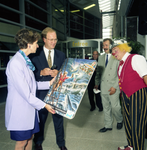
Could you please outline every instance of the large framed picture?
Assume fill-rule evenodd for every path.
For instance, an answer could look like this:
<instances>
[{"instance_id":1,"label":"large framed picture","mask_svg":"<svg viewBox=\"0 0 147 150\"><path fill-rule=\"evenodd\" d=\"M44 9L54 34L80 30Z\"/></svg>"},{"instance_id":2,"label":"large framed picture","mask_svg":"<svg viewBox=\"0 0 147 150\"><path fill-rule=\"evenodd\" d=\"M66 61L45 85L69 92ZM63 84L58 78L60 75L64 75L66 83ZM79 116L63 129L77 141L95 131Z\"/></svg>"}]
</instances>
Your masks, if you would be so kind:
<instances>
[{"instance_id":1,"label":"large framed picture","mask_svg":"<svg viewBox=\"0 0 147 150\"><path fill-rule=\"evenodd\" d=\"M61 68L58 73L54 82L48 92L44 100L44 102L48 103L49 104L55 109L57 114L61 115L69 119L73 119L81 102L88 85L89 82L95 70L97 63L97 61L95 60L81 59L71 58L67 58L64 62Z\"/></svg>"}]
</instances>

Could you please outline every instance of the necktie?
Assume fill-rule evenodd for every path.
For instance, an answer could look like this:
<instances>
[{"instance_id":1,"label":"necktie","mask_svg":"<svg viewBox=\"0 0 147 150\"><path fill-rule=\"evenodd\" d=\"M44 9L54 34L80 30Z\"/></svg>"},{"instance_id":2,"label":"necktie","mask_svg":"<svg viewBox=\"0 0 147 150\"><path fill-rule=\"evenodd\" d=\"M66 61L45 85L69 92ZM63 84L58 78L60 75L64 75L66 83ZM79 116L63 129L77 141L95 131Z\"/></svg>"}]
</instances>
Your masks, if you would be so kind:
<instances>
[{"instance_id":1,"label":"necktie","mask_svg":"<svg viewBox=\"0 0 147 150\"><path fill-rule=\"evenodd\" d=\"M105 68L107 66L108 60L108 53L106 57Z\"/></svg>"},{"instance_id":2,"label":"necktie","mask_svg":"<svg viewBox=\"0 0 147 150\"><path fill-rule=\"evenodd\" d=\"M48 64L51 69L52 66L52 62L50 52L51 54L51 50L49 50L48 59Z\"/></svg>"}]
</instances>

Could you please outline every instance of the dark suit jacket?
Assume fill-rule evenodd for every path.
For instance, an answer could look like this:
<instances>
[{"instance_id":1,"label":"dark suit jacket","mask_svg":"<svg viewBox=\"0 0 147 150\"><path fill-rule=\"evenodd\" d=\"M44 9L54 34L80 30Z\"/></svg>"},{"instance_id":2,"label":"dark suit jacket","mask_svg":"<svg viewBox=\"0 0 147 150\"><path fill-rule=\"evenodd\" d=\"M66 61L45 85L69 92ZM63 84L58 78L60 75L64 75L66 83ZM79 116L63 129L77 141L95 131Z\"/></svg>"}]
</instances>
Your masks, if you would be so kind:
<instances>
[{"instance_id":1,"label":"dark suit jacket","mask_svg":"<svg viewBox=\"0 0 147 150\"><path fill-rule=\"evenodd\" d=\"M39 50L38 48L35 54L32 54L29 56L31 60L35 67L35 71L34 72L36 80L37 81L49 81L53 78L49 75L50 76L40 76L40 71L44 69L45 68L49 68L48 63L46 59L45 54L42 46L41 48L40 46ZM53 66L54 64L58 67L55 69L60 70L61 67L65 59L66 58L64 53L58 50L54 49L54 59ZM37 97L43 100L45 97L48 91L49 90L38 90L36 94Z\"/></svg>"},{"instance_id":2,"label":"dark suit jacket","mask_svg":"<svg viewBox=\"0 0 147 150\"><path fill-rule=\"evenodd\" d=\"M95 81L96 69L95 70L92 76L88 86L92 86L89 88L92 88L92 91L94 86L95 86ZM94 60L92 57L90 60ZM98 62L98 58L96 61Z\"/></svg>"}]
</instances>

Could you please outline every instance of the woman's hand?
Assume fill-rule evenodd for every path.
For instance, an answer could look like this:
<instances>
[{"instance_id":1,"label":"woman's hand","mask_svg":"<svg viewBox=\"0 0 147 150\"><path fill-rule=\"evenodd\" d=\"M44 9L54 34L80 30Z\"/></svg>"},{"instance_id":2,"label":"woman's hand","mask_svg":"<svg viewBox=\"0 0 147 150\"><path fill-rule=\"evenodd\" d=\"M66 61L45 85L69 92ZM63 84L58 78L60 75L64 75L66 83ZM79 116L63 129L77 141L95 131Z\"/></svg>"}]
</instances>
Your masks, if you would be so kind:
<instances>
[{"instance_id":1,"label":"woman's hand","mask_svg":"<svg viewBox=\"0 0 147 150\"><path fill-rule=\"evenodd\" d=\"M53 109L52 108L49 104L46 104L45 107L50 113L55 114L55 110Z\"/></svg>"}]
</instances>

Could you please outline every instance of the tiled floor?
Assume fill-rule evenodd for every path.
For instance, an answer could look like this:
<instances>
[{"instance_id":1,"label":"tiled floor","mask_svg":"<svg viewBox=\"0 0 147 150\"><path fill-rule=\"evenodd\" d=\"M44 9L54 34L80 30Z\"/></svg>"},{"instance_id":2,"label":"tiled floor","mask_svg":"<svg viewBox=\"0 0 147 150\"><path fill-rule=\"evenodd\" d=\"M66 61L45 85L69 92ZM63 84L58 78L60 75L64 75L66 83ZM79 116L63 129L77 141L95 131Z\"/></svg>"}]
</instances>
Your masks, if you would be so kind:
<instances>
[{"instance_id":1,"label":"tiled floor","mask_svg":"<svg viewBox=\"0 0 147 150\"><path fill-rule=\"evenodd\" d=\"M78 110L74 119L70 120L69 120L65 118L64 121L65 136L66 144L68 150L117 150L117 147L120 146L126 145L127 143L125 135L124 126L123 129L119 130L116 129L116 122L114 118L113 129L112 131L108 131L105 133L99 133L98 130L104 126L103 122L104 116L103 112L98 112L100 111L96 110L92 112L89 111L90 108L89 103L87 92L86 92ZM9 132L7 131L6 130L4 123L4 111L5 103L1 103L3 104L0 104L0 150L14 150L14 148L15 142L11 140L9 136ZM50 114L46 123L46 128L45 132L46 132L45 136L45 140L43 143L43 150L59 150L58 146L56 144L54 129L52 119Z\"/></svg>"}]
</instances>

